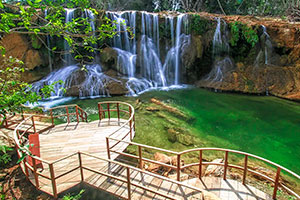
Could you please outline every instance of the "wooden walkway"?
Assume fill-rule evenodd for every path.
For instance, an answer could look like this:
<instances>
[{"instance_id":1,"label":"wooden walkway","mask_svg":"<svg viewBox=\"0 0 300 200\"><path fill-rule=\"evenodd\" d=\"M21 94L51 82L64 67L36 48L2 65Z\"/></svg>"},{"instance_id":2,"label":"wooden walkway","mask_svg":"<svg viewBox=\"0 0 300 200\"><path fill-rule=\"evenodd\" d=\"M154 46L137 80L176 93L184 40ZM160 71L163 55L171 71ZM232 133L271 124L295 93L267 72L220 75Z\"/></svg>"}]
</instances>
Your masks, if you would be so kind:
<instances>
[{"instance_id":1,"label":"wooden walkway","mask_svg":"<svg viewBox=\"0 0 300 200\"><path fill-rule=\"evenodd\" d=\"M57 193L60 193L82 182L99 189L103 190L121 198L128 199L128 176L130 181L131 199L203 199L201 190L210 191L222 199L229 200L238 200L245 199L249 200L260 199L271 199L270 196L250 186L246 186L237 181L231 180L225 180L215 177L204 177L201 179L190 179L182 183L169 179L132 167L128 175L127 168L120 164L100 158L107 158L106 138L112 133L118 130L114 135L115 138L122 139L125 134L128 133L129 127L125 126L119 130L120 126L125 120L120 120L119 124L116 119L109 120L105 119L100 122L96 121L89 123L82 122L78 123L72 123L59 125L46 132L40 134L40 142L41 158L53 163L53 174L55 177ZM51 175L51 170L48 165L44 165L38 170L41 175L38 178L39 183L38 188L50 194L53 193L53 186L51 180L43 177ZM127 148L127 143L120 143L120 145L116 145L115 150L121 152ZM36 185L34 174L29 171L29 176L32 183ZM199 191L183 186L183 184L201 189ZM117 154L111 153L111 159L116 160ZM129 136L122 140L130 141ZM78 151L82 152L79 160Z\"/></svg>"},{"instance_id":2,"label":"wooden walkway","mask_svg":"<svg viewBox=\"0 0 300 200\"><path fill-rule=\"evenodd\" d=\"M13 134L19 157L27 154L20 164L24 173L36 188L49 194L56 198L63 192L83 182L98 189L103 190L124 199L200 199L215 199L234 200L271 199L270 196L255 188L241 183L246 183L247 174L251 173L274 184L272 200L275 199L279 186L300 200L300 196L281 181L280 171L285 171L300 180L300 176L289 170L277 164L255 155L229 149L211 148L202 148L192 149L181 152L176 152L132 142L135 132L135 121L134 108L128 103L115 101L111 102L98 102L99 121L87 123L87 113L77 105L71 105L59 106L49 110L49 116L41 115L29 115L18 125ZM266 175L248 168L248 158L257 159L273 166L277 169L275 177ZM171 176L177 176L175 180L144 170L144 163L151 163L163 168L172 169L171 173L176 172ZM28 153L28 136L32 133L39 134L40 148L40 157ZM223 178L213 177L202 177L202 167L209 165L219 165L223 170ZM177 158L166 164L151 158L143 157L143 152L159 152ZM224 153L224 163L206 162L203 158L204 151L215 151ZM244 177L241 182L227 179L227 172L229 168L240 169ZM181 175L189 167L198 167L197 177L182 182ZM229 153L244 156L244 162L242 166L229 163ZM189 153L195 153L199 154L199 160L194 163L181 163L181 159ZM120 160L118 155L131 159L137 160L138 168L115 161ZM19 123L19 119L6 122L6 128L13 128ZM64 117L68 123L55 126L54 119ZM128 145L137 149L137 155L125 151ZM205 194L216 196L214 198L207 198ZM51 121L51 123L44 123L38 121Z\"/></svg>"},{"instance_id":3,"label":"wooden walkway","mask_svg":"<svg viewBox=\"0 0 300 200\"><path fill-rule=\"evenodd\" d=\"M114 137L120 139L129 131L129 127L126 126L119 130L120 126L126 121L121 119L118 125L118 120L112 118L110 121L106 119L101 120L101 122L95 121L89 123L83 122L78 123L74 122L67 124L58 125L46 132L40 134L40 144L41 158L51 162L63 157L80 151L88 153L105 158L107 158L106 141L106 137L107 137L114 132L117 131ZM118 146L118 151L124 151L128 145L123 143ZM115 159L117 156L117 154L112 154L110 159ZM131 138L127 137L124 140L129 142ZM134 130L132 135L134 137Z\"/></svg>"}]
</instances>

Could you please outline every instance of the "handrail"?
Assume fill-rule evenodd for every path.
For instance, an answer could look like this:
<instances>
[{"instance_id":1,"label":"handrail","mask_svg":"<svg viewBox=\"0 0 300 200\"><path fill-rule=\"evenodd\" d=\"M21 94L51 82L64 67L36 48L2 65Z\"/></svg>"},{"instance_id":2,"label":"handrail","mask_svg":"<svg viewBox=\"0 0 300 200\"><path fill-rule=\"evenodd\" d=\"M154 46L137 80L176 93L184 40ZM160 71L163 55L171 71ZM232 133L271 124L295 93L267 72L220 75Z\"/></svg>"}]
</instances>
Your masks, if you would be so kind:
<instances>
[{"instance_id":1,"label":"handrail","mask_svg":"<svg viewBox=\"0 0 300 200\"><path fill-rule=\"evenodd\" d=\"M129 119L124 122L119 128L109 135L109 137L110 137L120 130L124 128L129 123L133 120L134 120L134 107L131 105L125 102L117 101L107 101L103 102L99 102L98 104L98 108L99 107L103 104L109 105L111 104L115 104L119 105L117 104L127 105L130 109L131 110L130 114ZM113 111L115 110L110 110L107 112ZM99 110L100 113L103 110ZM101 120L100 118L99 120ZM130 128L131 130L131 127Z\"/></svg>"},{"instance_id":2,"label":"handrail","mask_svg":"<svg viewBox=\"0 0 300 200\"><path fill-rule=\"evenodd\" d=\"M273 194L273 199L276 199L278 187L280 186L287 191L299 199L300 199L300 195L288 188L279 181L280 173L282 171L284 171L300 181L300 176L293 172L280 165L259 156L244 152L235 150L220 148L199 148L187 150L179 152L172 151L156 147L150 146L129 141L125 141L110 137L107 137L107 141L111 140L119 142L124 143L138 147L138 155L133 155L126 153L115 151L110 147L108 147L108 153L112 152L126 157L133 158L137 159L139 163L140 168L143 168L143 162L148 162L172 169L175 169L177 174L177 181L180 181L180 174L181 170L194 166L199 166L199 178L203 177L202 176L202 166L207 165L215 165L224 166L224 170L223 179L226 179L227 174L226 173L228 168L233 168L243 170L243 178L242 182L245 184L247 172L253 173L271 182L275 183ZM266 175L251 169L248 169L248 160L249 156L258 160L274 166L277 170L275 177L270 177ZM176 166L169 164L164 163L151 159L142 157L142 150L143 148L157 151L176 156ZM201 160L203 159L202 154L206 151L216 151L225 152L225 159L224 163L204 162ZM199 161L196 163L191 163L185 166L181 166L181 160L182 156L188 153L192 153L193 152L199 152ZM228 153L232 153L245 156L244 166L235 165L228 163ZM106 143L109 145L109 142Z\"/></svg>"},{"instance_id":3,"label":"handrail","mask_svg":"<svg viewBox=\"0 0 300 200\"><path fill-rule=\"evenodd\" d=\"M80 107L76 104L69 104L71 105L67 105L57 106L49 109L50 114L52 118L52 124L54 124L53 118L58 118L63 116L67 116L67 122L70 123L70 116L71 116L75 115L78 123L80 122L79 117L81 117L81 119L83 122L87 122L87 113ZM64 109L66 110L66 114L56 115L53 114L53 111L59 109ZM75 113L69 113L69 108L75 108ZM79 111L81 112L79 115Z\"/></svg>"},{"instance_id":4,"label":"handrail","mask_svg":"<svg viewBox=\"0 0 300 200\"><path fill-rule=\"evenodd\" d=\"M123 112L129 114L129 118L124 122L123 120L122 125L118 124L120 127L106 138L107 144L107 152L109 156L111 152L138 159L140 169L121 163L108 159L101 158L84 152L77 152L51 162L45 160L39 157L29 154L29 151L27 147L23 147L23 138L25 134L24 131L20 137L19 133L19 129L29 121L28 125L30 125L26 132L33 128L35 133L34 115L29 115L18 125L14 131L14 137L18 151L18 155L21 156L20 152L26 153L28 158L32 158L33 166L28 163L26 157L22 162L24 166L23 172L29 177L28 169L33 173L36 187L39 188L39 181L38 177L41 176L52 181L53 195L56 199L58 192L56 186L56 179L64 176L75 170L79 169L81 173L82 181L84 181L83 173L83 169L89 170L85 167L81 160L81 154L105 161L111 163L115 163L126 168L128 171L133 170L172 182L194 190L200 191L200 189L180 182L180 176L181 170L194 166L199 166L199 178L202 178L202 166L207 165L219 165L224 167L224 172L223 179L226 179L226 172L228 168L233 168L243 170L243 184L245 184L247 172L253 173L274 183L273 197L275 200L278 187L281 187L291 194L300 199L300 196L295 192L283 184L279 180L281 171L285 171L300 181L300 176L293 172L273 162L258 156L248 153L240 151L220 148L197 148L178 152L132 142L132 136L129 141L124 140L126 136L134 130L135 122L134 109L130 104L118 101L107 101L98 103L99 112L108 112L109 123L110 119L110 112ZM177 180L171 180L165 177L143 170L143 163L144 161L164 166L176 170L177 174ZM254 170L250 168L248 170L248 158L251 157L277 167L276 177L270 177ZM168 154L172 154L176 156L176 165L168 164L153 160L143 157L142 152L143 149L150 149ZM54 164L65 160L75 155L78 154L79 166L65 172L57 176L54 170ZM66 106L58 106L51 109L50 111L52 122L54 125L53 118L60 116L53 116L53 110L56 109L65 108L68 116L68 123L69 121L69 116L75 114L77 117L77 121L79 121L79 115L83 120L87 120L87 114L78 105L68 105ZM138 147L138 156L112 150L115 144L110 146L109 141L112 140L118 143L124 143L128 145L134 145ZM224 163L203 162L202 154L207 151L219 151L225 153L225 159ZM181 160L182 156L193 152L199 152L199 162L187 164L188 165L181 166ZM238 154L245 156L244 162L244 166L235 165L228 162L228 154L230 153ZM37 171L37 161L44 163L49 166L50 177L42 174ZM122 140L117 139L112 136L123 128L127 128L129 125L129 131ZM130 182L127 172L127 177L128 191L130 191L130 185L137 186L133 183ZM77 113L68 113L68 108L75 107ZM120 109L120 105L128 106L128 111ZM118 109L110 109L110 104L116 104ZM108 109L101 109L104 104L108 105ZM106 117L103 118L99 117L100 121ZM149 190L149 188L144 188L145 190ZM118 119L120 119L119 113L118 114ZM80 110L81 115L78 114Z\"/></svg>"}]
</instances>

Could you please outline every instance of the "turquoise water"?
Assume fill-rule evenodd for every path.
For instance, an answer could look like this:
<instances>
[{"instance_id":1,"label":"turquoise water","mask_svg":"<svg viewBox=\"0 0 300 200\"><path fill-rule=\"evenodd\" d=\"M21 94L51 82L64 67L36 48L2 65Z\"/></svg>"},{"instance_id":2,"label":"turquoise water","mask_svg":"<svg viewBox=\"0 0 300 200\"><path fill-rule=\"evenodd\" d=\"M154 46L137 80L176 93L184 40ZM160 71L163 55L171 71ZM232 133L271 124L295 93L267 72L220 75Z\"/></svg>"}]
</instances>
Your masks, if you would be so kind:
<instances>
[{"instance_id":1,"label":"turquoise water","mask_svg":"<svg viewBox=\"0 0 300 200\"><path fill-rule=\"evenodd\" d=\"M252 96L223 93L216 93L201 89L190 89L188 90L176 90L168 92L155 92L157 96L172 103L196 118L195 122L190 125L197 129L196 134L201 138L213 142L215 147L235 149L255 154L261 156L277 163L300 174L300 103L280 99L275 97ZM155 95L153 93L144 95Z\"/></svg>"},{"instance_id":2,"label":"turquoise water","mask_svg":"<svg viewBox=\"0 0 300 200\"><path fill-rule=\"evenodd\" d=\"M239 150L257 155L263 157L281 165L299 174L300 174L300 103L288 101L274 97L267 96L251 96L235 94L221 93L217 93L202 89L185 89L181 90L161 91L153 91L145 93L138 97L116 97L109 99L124 101L134 104L134 101L138 98L145 102L149 102L150 98L154 97L174 106L196 119L192 123L183 121L181 125L188 126L192 133L204 141L201 147L218 147ZM142 111L137 111L137 118L137 134L136 139L142 142L155 138L159 141L153 142L148 142L147 144L173 149L174 144L162 141L166 138L158 135L164 134L165 130L156 130L163 129L160 124L162 120L153 114L143 114ZM108 100L108 98L97 98L99 99L73 101L84 108L89 107L97 107L96 102L101 101ZM147 122L151 129L147 128Z\"/></svg>"}]
</instances>

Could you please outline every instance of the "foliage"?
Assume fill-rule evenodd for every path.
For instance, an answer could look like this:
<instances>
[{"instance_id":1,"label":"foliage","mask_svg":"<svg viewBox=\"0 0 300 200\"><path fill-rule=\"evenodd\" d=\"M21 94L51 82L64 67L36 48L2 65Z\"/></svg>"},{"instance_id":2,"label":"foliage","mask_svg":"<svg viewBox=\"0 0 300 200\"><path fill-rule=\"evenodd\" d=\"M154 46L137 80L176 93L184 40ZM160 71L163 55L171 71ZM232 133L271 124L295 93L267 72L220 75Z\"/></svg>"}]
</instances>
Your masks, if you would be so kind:
<instances>
[{"instance_id":1,"label":"foliage","mask_svg":"<svg viewBox=\"0 0 300 200\"><path fill-rule=\"evenodd\" d=\"M104 13L98 13L95 9L91 7L90 1L86 0L59 0L55 1L45 0L27 0L26 2L22 1L17 3L13 2L12 4L2 3L0 7L0 32L5 33L13 33L30 34L32 39L34 48L39 48L35 40L37 39L43 42L42 36L47 35L54 36L65 39L69 43L70 49L68 52L64 52L56 51L57 48L48 49L56 53L64 54L73 53L78 62L82 63L91 62L93 59L92 53L99 50L96 44L102 44L105 39L113 37L115 34L115 22L111 22L108 18L104 16ZM65 14L66 12L65 8L74 8L76 16L72 21L66 22ZM93 30L90 24L92 20L87 15L87 10L95 16L94 23L97 23L97 30Z\"/></svg>"},{"instance_id":2,"label":"foliage","mask_svg":"<svg viewBox=\"0 0 300 200\"><path fill-rule=\"evenodd\" d=\"M253 47L254 47L259 40L258 34L257 34L256 30L253 29L245 24L244 24L240 22L236 22L234 23L230 23L231 37L230 42L231 46L236 46L239 41L240 40L244 40Z\"/></svg>"},{"instance_id":3,"label":"foliage","mask_svg":"<svg viewBox=\"0 0 300 200\"><path fill-rule=\"evenodd\" d=\"M14 149L8 147L5 145L0 145L0 163L1 165L9 163L11 160L11 158L10 155L6 152L11 151Z\"/></svg>"},{"instance_id":4,"label":"foliage","mask_svg":"<svg viewBox=\"0 0 300 200\"><path fill-rule=\"evenodd\" d=\"M3 188L4 187L0 186L0 200L5 200L5 194L3 194ZM0 1L0 3L1 3L1 2Z\"/></svg>"},{"instance_id":5,"label":"foliage","mask_svg":"<svg viewBox=\"0 0 300 200\"><path fill-rule=\"evenodd\" d=\"M28 103L34 103L43 98L48 98L54 90L53 86L59 82L56 82L51 85L47 85L41 90L41 94L37 94L36 92L30 90L31 85L22 81L21 80L21 75L25 70L22 66L23 62L17 59L10 56L8 58L5 54L1 56L3 61L2 60L0 71L0 114L2 119L0 125L5 121L7 113L13 113L18 112L19 114L22 110L22 105Z\"/></svg>"},{"instance_id":6,"label":"foliage","mask_svg":"<svg viewBox=\"0 0 300 200\"><path fill-rule=\"evenodd\" d=\"M77 195L73 196L70 194L65 195L62 199L63 200L79 200L84 192L85 192L85 190L81 190Z\"/></svg>"},{"instance_id":7,"label":"foliage","mask_svg":"<svg viewBox=\"0 0 300 200\"><path fill-rule=\"evenodd\" d=\"M209 30L210 26L210 25L209 21L204 18L200 17L202 16L196 15L192 15L191 30L195 32L196 34L201 35L205 33Z\"/></svg>"}]
</instances>

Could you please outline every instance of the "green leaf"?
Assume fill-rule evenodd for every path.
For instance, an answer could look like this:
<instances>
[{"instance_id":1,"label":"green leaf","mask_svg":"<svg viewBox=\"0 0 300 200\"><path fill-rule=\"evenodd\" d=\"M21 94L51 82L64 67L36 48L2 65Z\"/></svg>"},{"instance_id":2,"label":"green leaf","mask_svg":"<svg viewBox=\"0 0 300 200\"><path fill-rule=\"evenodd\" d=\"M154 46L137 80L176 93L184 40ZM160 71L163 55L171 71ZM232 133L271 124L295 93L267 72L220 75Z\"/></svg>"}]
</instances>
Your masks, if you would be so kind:
<instances>
[{"instance_id":1,"label":"green leaf","mask_svg":"<svg viewBox=\"0 0 300 200\"><path fill-rule=\"evenodd\" d=\"M0 3L0 8L3 9L4 7L3 3L2 2L1 0Z\"/></svg>"}]
</instances>

